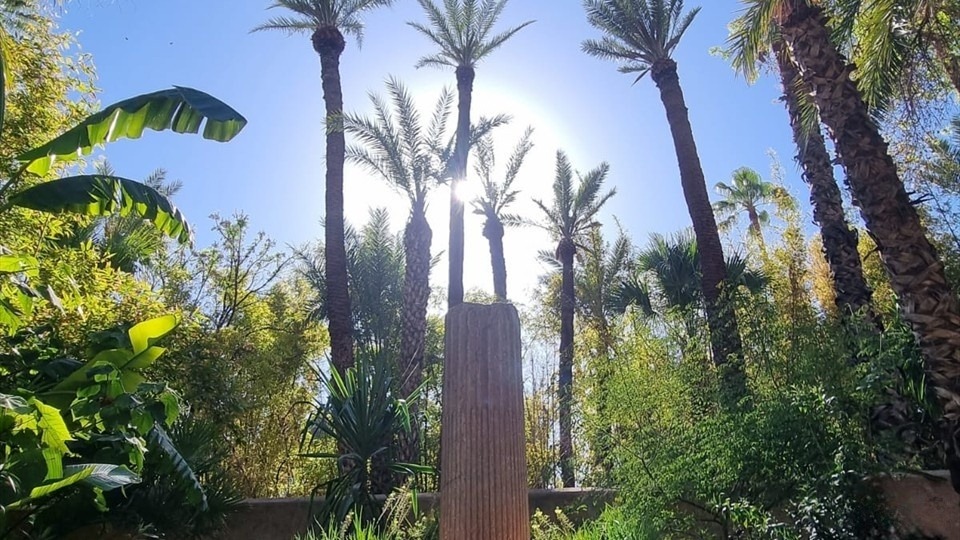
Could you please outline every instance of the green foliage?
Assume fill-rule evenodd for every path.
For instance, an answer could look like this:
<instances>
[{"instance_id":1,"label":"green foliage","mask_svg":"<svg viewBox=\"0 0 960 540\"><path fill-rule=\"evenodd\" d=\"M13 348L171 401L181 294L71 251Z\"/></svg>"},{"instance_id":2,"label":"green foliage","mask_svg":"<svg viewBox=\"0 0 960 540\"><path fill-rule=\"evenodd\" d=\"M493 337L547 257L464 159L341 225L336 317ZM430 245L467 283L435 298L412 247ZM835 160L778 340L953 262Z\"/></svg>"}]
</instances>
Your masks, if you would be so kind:
<instances>
[{"instance_id":1,"label":"green foliage","mask_svg":"<svg viewBox=\"0 0 960 540\"><path fill-rule=\"evenodd\" d=\"M150 186L131 180L114 176L84 175L64 178L39 184L15 194L9 201L13 205L51 213L70 212L88 216L105 216L116 214L122 217L133 216L153 222L161 232L182 242L191 241L192 234L184 215L162 194Z\"/></svg>"},{"instance_id":2,"label":"green foliage","mask_svg":"<svg viewBox=\"0 0 960 540\"><path fill-rule=\"evenodd\" d=\"M296 540L436 540L439 536L439 527L435 515L421 513L416 502L417 493L403 487L386 498L383 511L375 523L357 518L351 513L343 523L331 523L325 528L316 528L303 535L296 535Z\"/></svg>"},{"instance_id":3,"label":"green foliage","mask_svg":"<svg viewBox=\"0 0 960 540\"><path fill-rule=\"evenodd\" d=\"M846 538L882 537L890 524L862 478L877 468L866 412L877 396L860 384L865 368L848 364L844 335L825 323L813 323L799 332L808 338L789 343L798 333L783 319L771 318L765 300L755 298L748 306L756 316L743 318L752 407L734 412L717 405L720 389L708 362L696 355L673 357L669 341L639 328L622 347L621 366L609 383L611 420L621 434L615 447L615 476L628 514L647 518L668 536L693 533L702 537L791 538L815 537Z\"/></svg>"},{"instance_id":4,"label":"green foliage","mask_svg":"<svg viewBox=\"0 0 960 540\"><path fill-rule=\"evenodd\" d=\"M56 162L69 162L91 152L95 147L124 138L140 138L146 128L157 131L171 130L177 133L197 134L203 125L203 138L221 142L229 141L246 126L246 119L226 104L203 92L184 87L175 88L141 95L118 102L85 119L68 131L45 144L19 155L17 159L23 163L26 170L39 176L44 176Z\"/></svg>"},{"instance_id":5,"label":"green foliage","mask_svg":"<svg viewBox=\"0 0 960 540\"><path fill-rule=\"evenodd\" d=\"M397 462L394 456L395 437L401 430L410 431L408 403L418 398L416 394L400 398L394 394L392 377L389 368L381 362L367 362L362 360L341 374L331 365L329 374L317 371L316 375L322 381L325 396L316 399L302 436L303 457L335 460L339 474L317 487L323 491L324 498L316 521L321 525L345 523L348 515L353 514L358 522L366 522L381 514L382 504L374 495L387 484L385 476L396 475L408 476L431 472L429 468L413 464ZM335 441L338 448L336 452L312 451L312 447L325 437Z\"/></svg>"},{"instance_id":6,"label":"green foliage","mask_svg":"<svg viewBox=\"0 0 960 540\"><path fill-rule=\"evenodd\" d=\"M176 387L190 407L190 419L213 425L226 457L225 469L245 497L307 495L313 486L314 465L295 458L299 437L316 384L308 370L309 360L321 355L327 343L325 330L309 316L314 298L309 282L298 276L285 274L290 259L264 234L251 232L247 216L239 215L229 218L214 217L215 242L204 250L181 248L154 258L144 272L150 281L162 285L163 300L186 316L181 331L172 336L166 360L151 367L152 376Z\"/></svg>"},{"instance_id":7,"label":"green foliage","mask_svg":"<svg viewBox=\"0 0 960 540\"><path fill-rule=\"evenodd\" d=\"M235 510L242 499L230 477L227 467L229 451L218 438L218 429L210 423L187 418L181 420L165 433L163 443L168 449L159 448L153 431L147 441L151 450L148 454L141 483L129 490L130 495L117 508L118 519L134 524L140 520L151 524L171 537L180 538L200 538L215 532L224 525L225 517ZM205 511L199 511L199 496L205 504ZM174 452L180 459L174 460L169 457Z\"/></svg>"},{"instance_id":8,"label":"green foliage","mask_svg":"<svg viewBox=\"0 0 960 540\"><path fill-rule=\"evenodd\" d=\"M0 427L6 446L2 457L3 469L13 480L10 492L3 494L0 504L20 513L7 522L6 514L2 525L11 531L50 530L66 532L98 518L100 513L121 505L125 498L107 493L140 481L140 476L145 470L148 448L158 455L176 454L177 450L169 441L163 442L164 428L173 425L180 412L180 399L165 384L147 382L141 373L165 351L153 343L169 333L179 324L176 317L169 316L145 321L126 330L117 329L101 334L89 352L92 358L86 362L57 356L61 351L56 348L43 348L3 355L0 365L5 376L2 381L6 407ZM183 464L169 471L168 478L196 477L188 465ZM194 505L194 512L206 512L202 487L196 484L199 496ZM83 492L72 489L83 486L88 489L86 497L77 497ZM71 487L66 497L59 495Z\"/></svg>"},{"instance_id":9,"label":"green foliage","mask_svg":"<svg viewBox=\"0 0 960 540\"><path fill-rule=\"evenodd\" d=\"M475 64L497 49L522 29L535 21L527 21L500 33L491 35L492 30L507 4L507 0L498 0L478 2L477 0L445 0L441 6L431 0L417 0L426 14L429 24L413 22L408 23L440 49L439 53L423 57L417 62L417 67L430 66L462 68L474 68Z\"/></svg>"},{"instance_id":10,"label":"green foliage","mask_svg":"<svg viewBox=\"0 0 960 540\"><path fill-rule=\"evenodd\" d=\"M532 517L531 530L531 540L652 540L662 537L648 524L626 515L621 508L607 508L598 519L577 527L564 512L557 508L553 516L548 516L538 509Z\"/></svg>"}]
</instances>

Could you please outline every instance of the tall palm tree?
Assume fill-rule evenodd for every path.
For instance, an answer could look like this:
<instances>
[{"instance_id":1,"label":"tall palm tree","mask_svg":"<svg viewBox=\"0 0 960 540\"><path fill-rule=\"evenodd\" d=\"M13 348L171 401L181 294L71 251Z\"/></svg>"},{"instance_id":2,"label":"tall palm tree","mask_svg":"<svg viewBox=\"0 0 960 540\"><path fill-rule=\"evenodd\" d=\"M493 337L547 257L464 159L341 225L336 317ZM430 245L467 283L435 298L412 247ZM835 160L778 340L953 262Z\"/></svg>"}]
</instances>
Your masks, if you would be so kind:
<instances>
[{"instance_id":1,"label":"tall palm tree","mask_svg":"<svg viewBox=\"0 0 960 540\"><path fill-rule=\"evenodd\" d=\"M699 7L684 13L683 0L584 0L588 21L605 35L600 40L588 40L583 43L583 50L590 55L621 62L620 71L624 73L637 73L637 82L649 73L659 89L670 127L679 164L681 185L696 236L702 269L702 284L710 326L714 363L725 366L722 370L725 379L729 379L731 388L743 388L742 345L734 311L721 297L721 285L727 276L717 223L710 202L677 71L677 63L670 57L698 12Z\"/></svg>"},{"instance_id":2,"label":"tall palm tree","mask_svg":"<svg viewBox=\"0 0 960 540\"><path fill-rule=\"evenodd\" d=\"M573 349L575 304L574 262L578 246L589 231L599 226L596 217L602 206L616 193L614 189L601 194L602 187L609 171L609 164L603 163L585 175L575 173L565 153L558 150L552 204L548 206L538 199L534 201L543 213L543 221L538 225L552 234L557 243L556 256L562 265L560 315L561 326L558 384L560 430L560 456L561 476L564 487L571 487L575 485L572 432ZM578 185L574 186L574 175L578 178Z\"/></svg>"},{"instance_id":3,"label":"tall palm tree","mask_svg":"<svg viewBox=\"0 0 960 540\"><path fill-rule=\"evenodd\" d=\"M759 63L772 55L784 90L781 99L786 107L797 152L795 157L802 170L802 177L810 188L810 199L814 220L820 227L823 251L832 275L835 303L841 316L847 317L855 313L865 313L878 327L882 324L872 308L872 291L866 282L858 249L858 233L847 222L840 190L834 177L834 167L821 130L819 113L809 97L810 92L800 75L799 69L774 24L762 34L749 26L749 21L740 18L731 25L732 30L728 42L734 68L752 82L757 79Z\"/></svg>"},{"instance_id":4,"label":"tall palm tree","mask_svg":"<svg viewBox=\"0 0 960 540\"><path fill-rule=\"evenodd\" d=\"M782 99L786 104L793 133L794 142L798 149L797 159L803 170L803 177L810 187L810 198L814 219L820 227L824 255L831 270L835 293L835 302L841 316L847 317L855 313L863 313L879 327L881 323L872 306L872 291L866 282L858 249L857 232L847 223L840 191L834 178L833 167L818 121L812 126L804 127L802 106L798 94L804 85L795 63L784 48L780 40L774 42L774 52L784 90Z\"/></svg>"},{"instance_id":5,"label":"tall palm tree","mask_svg":"<svg viewBox=\"0 0 960 540\"><path fill-rule=\"evenodd\" d=\"M494 171L496 163L492 138L486 137L479 142L476 153L477 159L475 170L481 181L482 193L473 203L475 214L484 216L483 236L488 240L490 252L495 296L500 300L507 300L506 267L503 246L503 238L506 226L519 224L521 220L518 216L507 213L507 208L516 201L519 191L512 188L523 162L533 145L530 139L534 129L528 128L510 156L502 182L494 178Z\"/></svg>"},{"instance_id":6,"label":"tall palm tree","mask_svg":"<svg viewBox=\"0 0 960 540\"><path fill-rule=\"evenodd\" d=\"M927 236L916 209L911 202L881 134L851 74L849 64L831 40L828 18L820 7L805 0L743 0L749 5L744 14L745 25L760 40L771 23L776 25L800 69L801 76L832 135L840 161L847 173L847 181L869 232L876 241L893 288L899 298L904 319L911 327L925 360L925 368L942 407L949 467L954 488L960 493L960 302L947 281L942 261Z\"/></svg>"},{"instance_id":7,"label":"tall palm tree","mask_svg":"<svg viewBox=\"0 0 960 540\"><path fill-rule=\"evenodd\" d=\"M741 212L746 212L748 219L748 231L758 242L762 250L765 245L761 227L769 223L769 213L760 206L775 202L778 190L775 184L765 181L761 177L755 170L745 167L741 167L734 171L732 177L732 185L719 181L715 186L715 190L724 198L714 203L714 209L723 219L719 224L719 228L727 228L733 226Z\"/></svg>"},{"instance_id":8,"label":"tall palm tree","mask_svg":"<svg viewBox=\"0 0 960 540\"><path fill-rule=\"evenodd\" d=\"M324 234L326 294L332 362L341 372L353 364L353 335L351 305L348 287L348 278L344 232L344 198L343 194L345 151L346 146L342 123L343 102L339 63L346 44L345 35L352 35L360 44L363 34L361 13L392 4L392 0L277 0L269 7L292 11L292 16L278 16L255 28L254 31L278 30L290 33L310 33L313 48L320 58L326 125L325 162L326 166Z\"/></svg>"},{"instance_id":9,"label":"tall palm tree","mask_svg":"<svg viewBox=\"0 0 960 540\"><path fill-rule=\"evenodd\" d=\"M428 24L413 22L407 23L427 37L440 49L438 53L421 58L416 66L451 67L455 69L458 95L458 116L455 147L451 167L452 174L450 208L448 307L463 303L464 211L464 202L461 198L461 184L466 178L471 135L470 113L476 64L502 45L520 30L534 21L529 21L497 34L491 34L493 28L506 5L507 0L444 0L442 7L431 0L417 0L428 17Z\"/></svg>"},{"instance_id":10,"label":"tall palm tree","mask_svg":"<svg viewBox=\"0 0 960 540\"><path fill-rule=\"evenodd\" d=\"M443 182L446 165L442 150L448 144L447 125L453 102L453 94L445 89L439 99L428 126L424 126L409 91L396 79L390 78L387 83L390 105L378 95L370 96L375 113L371 119L351 113L344 116L345 129L357 139L358 144L349 148L347 153L350 160L364 166L406 197L410 205L410 213L404 232L405 267L401 324L400 373L401 395L410 395L421 386L427 330L427 309L430 291L429 279L432 232L425 213L429 193ZM408 437L401 442L401 460L414 463L419 459L419 432L415 422Z\"/></svg>"}]
</instances>

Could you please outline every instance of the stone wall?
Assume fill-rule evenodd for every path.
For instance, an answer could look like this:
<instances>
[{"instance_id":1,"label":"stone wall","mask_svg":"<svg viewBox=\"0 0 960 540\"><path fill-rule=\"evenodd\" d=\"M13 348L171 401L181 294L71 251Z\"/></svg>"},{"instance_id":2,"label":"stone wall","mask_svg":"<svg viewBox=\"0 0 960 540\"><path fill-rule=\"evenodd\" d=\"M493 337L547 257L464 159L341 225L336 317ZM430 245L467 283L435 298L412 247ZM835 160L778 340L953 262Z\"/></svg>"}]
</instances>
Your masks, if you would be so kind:
<instances>
[{"instance_id":1,"label":"stone wall","mask_svg":"<svg viewBox=\"0 0 960 540\"><path fill-rule=\"evenodd\" d=\"M930 538L940 538L944 540L960 540L960 496L952 490L947 473L938 471L922 475L902 474L880 477L877 481L896 517L907 532L921 533ZM290 540L307 526L309 499L258 499L246 501L241 509L230 521L230 526L219 538L223 540ZM616 492L609 490L575 489L557 490L530 490L529 495L530 512L538 509L551 516L555 508L576 509L567 513L576 523L596 517L607 503L613 500ZM420 508L425 511L435 508L438 502L436 494L426 493L419 496Z\"/></svg>"},{"instance_id":2,"label":"stone wall","mask_svg":"<svg viewBox=\"0 0 960 540\"><path fill-rule=\"evenodd\" d=\"M295 534L305 531L308 521L309 499L293 498L291 499L255 499L246 501L240 510L230 521L229 528L217 538L221 540L291 540ZM556 508L573 509L566 514L577 523L599 516L606 504L612 502L616 494L613 490L571 488L558 490L530 490L529 495L529 506L531 513L538 509L551 516ZM436 508L439 501L436 493L423 493L418 495L418 501L421 511L428 512Z\"/></svg>"}]
</instances>

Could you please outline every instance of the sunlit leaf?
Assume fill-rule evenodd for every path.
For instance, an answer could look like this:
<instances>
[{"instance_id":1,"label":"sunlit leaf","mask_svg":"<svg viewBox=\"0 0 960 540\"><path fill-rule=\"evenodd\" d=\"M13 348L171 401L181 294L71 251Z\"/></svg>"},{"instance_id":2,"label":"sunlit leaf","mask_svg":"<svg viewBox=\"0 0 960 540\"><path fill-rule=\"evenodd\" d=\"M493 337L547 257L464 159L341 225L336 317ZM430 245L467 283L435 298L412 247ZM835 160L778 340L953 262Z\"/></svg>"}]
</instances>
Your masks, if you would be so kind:
<instances>
[{"instance_id":1,"label":"sunlit leaf","mask_svg":"<svg viewBox=\"0 0 960 540\"><path fill-rule=\"evenodd\" d=\"M104 216L115 214L122 216L136 216L152 222L161 232L183 243L191 241L191 231L186 219L168 198L152 187L132 180L113 176L95 175L81 175L42 183L20 192L11 197L10 204L40 211L56 213L67 212L90 216Z\"/></svg>"},{"instance_id":2,"label":"sunlit leaf","mask_svg":"<svg viewBox=\"0 0 960 540\"><path fill-rule=\"evenodd\" d=\"M114 104L80 122L77 126L44 145L18 156L18 160L24 162L28 171L41 176L47 173L56 161L71 161L90 153L96 146L124 138L138 139L146 128L157 131L170 130L179 133L198 133L203 124L203 138L224 142L230 140L246 126L246 119L231 107L206 93L184 87L170 89L137 96Z\"/></svg>"},{"instance_id":3,"label":"sunlit leaf","mask_svg":"<svg viewBox=\"0 0 960 540\"><path fill-rule=\"evenodd\" d=\"M108 491L132 484L139 483L141 478L126 467L110 464L87 464L85 465L67 465L64 469L65 474L71 475L79 473L85 470L90 472L87 476L80 480L83 484L100 489L104 491Z\"/></svg>"},{"instance_id":4,"label":"sunlit leaf","mask_svg":"<svg viewBox=\"0 0 960 540\"><path fill-rule=\"evenodd\" d=\"M151 344L172 332L179 324L179 318L175 315L171 314L151 319L137 324L130 328L128 332L133 351L138 354L146 350Z\"/></svg>"}]
</instances>

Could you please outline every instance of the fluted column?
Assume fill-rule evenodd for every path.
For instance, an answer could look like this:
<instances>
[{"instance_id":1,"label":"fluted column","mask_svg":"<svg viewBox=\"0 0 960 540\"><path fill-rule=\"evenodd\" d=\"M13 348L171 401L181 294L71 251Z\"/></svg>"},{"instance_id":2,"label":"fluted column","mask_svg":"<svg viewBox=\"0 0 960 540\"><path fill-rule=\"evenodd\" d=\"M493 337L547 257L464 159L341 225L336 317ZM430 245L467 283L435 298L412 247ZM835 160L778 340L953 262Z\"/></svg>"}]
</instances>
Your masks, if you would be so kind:
<instances>
[{"instance_id":1,"label":"fluted column","mask_svg":"<svg viewBox=\"0 0 960 540\"><path fill-rule=\"evenodd\" d=\"M520 334L520 324L516 309L510 304L479 305L461 304L450 309L446 317L441 436L441 540L528 540L530 536L526 469Z\"/></svg>"}]
</instances>

